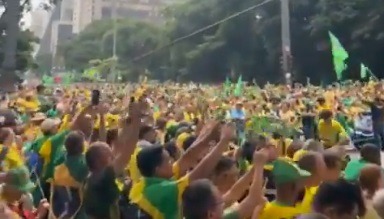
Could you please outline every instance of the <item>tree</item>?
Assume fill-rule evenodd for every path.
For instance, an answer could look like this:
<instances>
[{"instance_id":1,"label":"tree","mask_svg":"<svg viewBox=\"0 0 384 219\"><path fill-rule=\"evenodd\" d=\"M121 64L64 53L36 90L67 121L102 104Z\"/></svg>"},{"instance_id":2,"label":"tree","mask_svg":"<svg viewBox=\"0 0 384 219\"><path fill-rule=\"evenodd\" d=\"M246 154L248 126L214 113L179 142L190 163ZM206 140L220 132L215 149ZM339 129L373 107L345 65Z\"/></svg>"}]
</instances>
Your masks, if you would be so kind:
<instances>
[{"instance_id":1,"label":"tree","mask_svg":"<svg viewBox=\"0 0 384 219\"><path fill-rule=\"evenodd\" d=\"M162 33L160 28L150 24L142 22L136 22L128 20L119 20L117 23L117 64L118 70L123 70L130 73L131 79L136 80L139 74L147 69L150 71L155 70L159 65L160 56L154 56L143 61L135 62L134 59L146 52L157 48L162 43ZM101 20L93 23L66 45L62 45L60 50L65 60L66 67L81 72L89 67L90 67L90 60L107 60L113 56L113 31L110 27L113 25L112 20Z\"/></svg>"},{"instance_id":2,"label":"tree","mask_svg":"<svg viewBox=\"0 0 384 219\"><path fill-rule=\"evenodd\" d=\"M260 83L268 81L281 83L284 79L280 64L281 54L281 31L280 0L272 1L233 18L219 23L189 37L185 37L198 30L262 2L265 0L187 0L166 8L164 12L166 22L165 26L157 27L144 23L137 23L126 20L118 20L118 68L127 72L134 78L146 69L151 73L151 77L158 79L189 80L205 82L217 82L222 81L233 72L247 80L255 79ZM379 76L384 75L384 67L381 63L381 55L384 51L384 32L380 26L384 21L384 5L381 0L290 0L291 47L294 79L303 82L310 76L311 82L330 81L336 80L332 65L328 34L329 29L335 33L349 52L348 69L346 73L350 78L358 77L360 61L366 63ZM112 38L111 21L98 21L91 25L66 47L65 57L67 66L80 70L87 67L89 60L96 59L104 60L112 56Z\"/></svg>"},{"instance_id":3,"label":"tree","mask_svg":"<svg viewBox=\"0 0 384 219\"><path fill-rule=\"evenodd\" d=\"M18 77L15 72L18 68L18 64L20 64L20 57L24 57L26 56L25 52L32 50L22 51L17 51L20 47L18 44L21 39L25 39L24 35L29 34L20 30L20 21L23 11L30 10L30 0L0 0L0 6L5 10L0 17L0 30L2 34L1 38L3 42L2 46L3 56L1 64L0 75L0 84L4 90L11 90L15 87L13 85L18 81ZM57 0L51 0L50 3L55 3ZM45 7L48 5L42 5Z\"/></svg>"}]
</instances>

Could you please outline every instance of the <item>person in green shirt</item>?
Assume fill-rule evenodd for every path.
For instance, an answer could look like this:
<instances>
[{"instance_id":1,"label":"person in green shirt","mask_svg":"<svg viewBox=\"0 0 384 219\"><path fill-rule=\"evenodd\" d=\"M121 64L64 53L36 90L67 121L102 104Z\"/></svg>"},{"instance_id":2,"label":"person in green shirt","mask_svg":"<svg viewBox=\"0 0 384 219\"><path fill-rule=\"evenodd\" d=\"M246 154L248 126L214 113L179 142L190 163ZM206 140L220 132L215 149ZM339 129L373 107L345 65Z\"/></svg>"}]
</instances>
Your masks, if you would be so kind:
<instances>
[{"instance_id":1,"label":"person in green shirt","mask_svg":"<svg viewBox=\"0 0 384 219\"><path fill-rule=\"evenodd\" d=\"M364 145L363 146L360 151L360 159L354 159L348 162L348 163L345 169L344 174L345 179L349 181L355 181L358 179L361 169L367 165L368 164L372 163L381 166L381 158L380 147L377 146L369 143Z\"/></svg>"}]
</instances>

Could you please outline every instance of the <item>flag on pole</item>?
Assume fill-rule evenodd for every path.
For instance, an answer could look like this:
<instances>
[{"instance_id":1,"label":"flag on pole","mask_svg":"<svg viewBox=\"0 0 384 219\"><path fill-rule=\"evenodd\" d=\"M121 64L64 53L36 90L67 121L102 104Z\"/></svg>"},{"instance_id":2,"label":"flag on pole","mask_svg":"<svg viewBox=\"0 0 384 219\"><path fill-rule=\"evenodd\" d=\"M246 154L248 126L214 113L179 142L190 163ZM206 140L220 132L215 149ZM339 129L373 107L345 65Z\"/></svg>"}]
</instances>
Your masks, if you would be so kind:
<instances>
[{"instance_id":1,"label":"flag on pole","mask_svg":"<svg viewBox=\"0 0 384 219\"><path fill-rule=\"evenodd\" d=\"M225 82L223 86L224 90L224 92L223 96L226 97L230 94L231 86L231 81L230 81L228 76L227 75Z\"/></svg>"},{"instance_id":2,"label":"flag on pole","mask_svg":"<svg viewBox=\"0 0 384 219\"><path fill-rule=\"evenodd\" d=\"M367 77L367 67L362 63L361 62L360 75L361 79L363 79Z\"/></svg>"},{"instance_id":3,"label":"flag on pole","mask_svg":"<svg viewBox=\"0 0 384 219\"><path fill-rule=\"evenodd\" d=\"M43 75L42 79L43 85L50 85L54 84L54 78L45 74L46 75Z\"/></svg>"},{"instance_id":4,"label":"flag on pole","mask_svg":"<svg viewBox=\"0 0 384 219\"><path fill-rule=\"evenodd\" d=\"M342 80L343 76L342 74L343 72L347 67L347 66L345 63L345 61L349 56L345 49L344 49L342 45L335 35L331 32L329 30L329 35L331 43L332 48L332 52L334 67L336 74L338 80Z\"/></svg>"},{"instance_id":5,"label":"flag on pole","mask_svg":"<svg viewBox=\"0 0 384 219\"><path fill-rule=\"evenodd\" d=\"M238 79L237 83L235 87L234 94L237 98L238 97L242 95L243 84L242 79L242 75L240 75Z\"/></svg>"},{"instance_id":6,"label":"flag on pole","mask_svg":"<svg viewBox=\"0 0 384 219\"><path fill-rule=\"evenodd\" d=\"M361 62L360 75L361 79L363 79L367 77L368 75L369 74L372 78L377 79L377 78L369 68L362 63Z\"/></svg>"}]
</instances>

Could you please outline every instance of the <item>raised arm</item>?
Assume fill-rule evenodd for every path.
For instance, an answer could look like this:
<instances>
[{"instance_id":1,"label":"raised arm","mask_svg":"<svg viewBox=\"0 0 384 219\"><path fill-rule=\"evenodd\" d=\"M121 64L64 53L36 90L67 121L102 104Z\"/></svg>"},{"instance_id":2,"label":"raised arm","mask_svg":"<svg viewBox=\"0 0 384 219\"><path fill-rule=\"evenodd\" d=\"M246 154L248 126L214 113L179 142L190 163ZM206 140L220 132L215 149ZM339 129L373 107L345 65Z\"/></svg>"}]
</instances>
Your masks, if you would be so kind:
<instances>
[{"instance_id":1,"label":"raised arm","mask_svg":"<svg viewBox=\"0 0 384 219\"><path fill-rule=\"evenodd\" d=\"M125 122L116 142L114 166L115 173L119 174L123 171L130 159L134 151L138 141L139 130L141 125L141 115L142 117L141 111L143 103L139 102L140 103L131 103L129 109L129 118Z\"/></svg>"},{"instance_id":2,"label":"raised arm","mask_svg":"<svg viewBox=\"0 0 384 219\"><path fill-rule=\"evenodd\" d=\"M229 124L225 125L221 128L221 134L219 143L213 148L191 172L189 175L189 180L192 181L199 179L208 177L212 172L219 160L222 155L222 154L226 149L231 140L236 136L235 132L235 128L232 124L228 125Z\"/></svg>"},{"instance_id":3,"label":"raised arm","mask_svg":"<svg viewBox=\"0 0 384 219\"><path fill-rule=\"evenodd\" d=\"M225 206L228 207L232 205L235 202L241 199L245 193L248 189L253 179L254 172L254 168L252 166L252 169L245 173L231 188L228 192L224 194L223 198L225 203Z\"/></svg>"},{"instance_id":4,"label":"raised arm","mask_svg":"<svg viewBox=\"0 0 384 219\"><path fill-rule=\"evenodd\" d=\"M264 149L254 153L253 159L254 165L254 169L253 180L251 185L249 189L249 192L246 198L234 209L238 214L240 218L248 218L252 216L254 210L258 205L262 204L264 200L263 193L263 168L268 159L268 150Z\"/></svg>"},{"instance_id":5,"label":"raised arm","mask_svg":"<svg viewBox=\"0 0 384 219\"><path fill-rule=\"evenodd\" d=\"M200 157L202 152L202 151L206 150L209 146L209 141L212 140L212 137L215 131L217 130L218 124L217 122L211 122L204 126L203 128L200 132L200 134L198 137L187 151L182 155L180 159L176 161L175 165L179 166L179 171L178 175L181 176L185 175L187 171L194 166Z\"/></svg>"}]
</instances>

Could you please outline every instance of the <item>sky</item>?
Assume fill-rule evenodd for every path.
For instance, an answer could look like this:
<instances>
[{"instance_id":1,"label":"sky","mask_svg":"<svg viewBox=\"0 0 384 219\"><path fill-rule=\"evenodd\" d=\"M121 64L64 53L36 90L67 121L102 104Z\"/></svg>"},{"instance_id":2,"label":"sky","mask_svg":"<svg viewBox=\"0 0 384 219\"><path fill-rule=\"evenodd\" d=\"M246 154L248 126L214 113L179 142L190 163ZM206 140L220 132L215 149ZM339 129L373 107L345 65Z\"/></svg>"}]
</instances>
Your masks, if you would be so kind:
<instances>
[{"instance_id":1,"label":"sky","mask_svg":"<svg viewBox=\"0 0 384 219\"><path fill-rule=\"evenodd\" d=\"M30 13L26 13L23 17L23 21L25 22L25 27L29 27L31 23L31 17ZM32 10L36 9L36 7L37 9L40 3L41 5L41 3L46 1L44 0L33 0L31 1L32 5Z\"/></svg>"}]
</instances>

